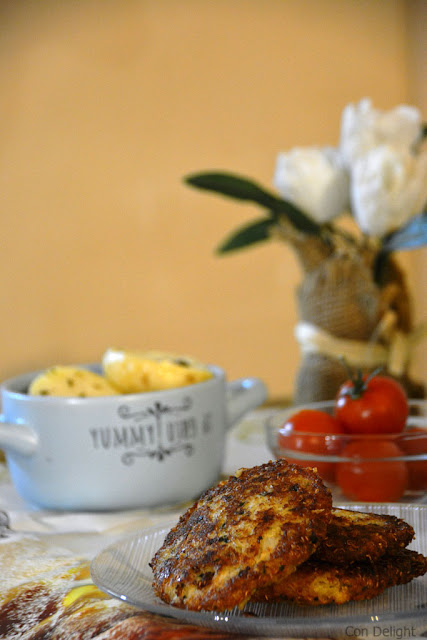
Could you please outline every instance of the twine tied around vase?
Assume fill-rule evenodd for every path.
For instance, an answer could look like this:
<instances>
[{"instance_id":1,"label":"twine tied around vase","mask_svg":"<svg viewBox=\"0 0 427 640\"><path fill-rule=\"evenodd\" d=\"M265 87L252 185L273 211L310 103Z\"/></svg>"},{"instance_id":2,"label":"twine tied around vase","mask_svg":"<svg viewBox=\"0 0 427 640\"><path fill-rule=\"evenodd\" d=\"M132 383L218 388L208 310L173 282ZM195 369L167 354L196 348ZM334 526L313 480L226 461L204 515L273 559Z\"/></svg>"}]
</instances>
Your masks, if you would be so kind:
<instances>
[{"instance_id":1,"label":"twine tied around vase","mask_svg":"<svg viewBox=\"0 0 427 640\"><path fill-rule=\"evenodd\" d=\"M406 333L396 328L396 314L390 310L383 317L374 335L372 340L365 341L353 339L339 338L312 323L306 322L300 322L296 325L294 333L303 354L316 353L338 360L344 359L350 366L365 369L371 369L382 366L386 368L390 374L398 377L404 374L416 345L427 336L427 322L410 332ZM376 341L383 337L387 337L388 344L381 344Z\"/></svg>"}]
</instances>

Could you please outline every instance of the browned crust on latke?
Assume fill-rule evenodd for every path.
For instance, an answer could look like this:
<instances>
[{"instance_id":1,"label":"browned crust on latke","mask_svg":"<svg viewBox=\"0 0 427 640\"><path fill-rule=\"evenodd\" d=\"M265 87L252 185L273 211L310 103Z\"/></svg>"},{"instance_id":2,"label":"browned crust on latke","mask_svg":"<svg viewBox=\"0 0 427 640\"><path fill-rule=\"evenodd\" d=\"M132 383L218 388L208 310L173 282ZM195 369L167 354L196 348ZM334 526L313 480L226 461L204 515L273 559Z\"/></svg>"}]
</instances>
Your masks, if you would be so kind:
<instances>
[{"instance_id":1,"label":"browned crust on latke","mask_svg":"<svg viewBox=\"0 0 427 640\"><path fill-rule=\"evenodd\" d=\"M351 563L367 560L374 561L385 554L392 554L407 546L415 538L414 529L403 520L391 515L383 515L333 508L331 518L328 525L326 538L321 541L315 553L314 558L336 565L347 565Z\"/></svg>"},{"instance_id":2,"label":"browned crust on latke","mask_svg":"<svg viewBox=\"0 0 427 640\"><path fill-rule=\"evenodd\" d=\"M370 599L381 594L387 588L398 585L405 584L427 572L427 559L421 554L407 549L403 549L391 555L384 555L374 563L368 562L354 564L349 567L339 567L311 559L302 565L285 580L256 593L252 600L275 602L285 599L301 605L343 604L352 600L358 601Z\"/></svg>"},{"instance_id":3,"label":"browned crust on latke","mask_svg":"<svg viewBox=\"0 0 427 640\"><path fill-rule=\"evenodd\" d=\"M254 590L291 573L312 554L319 542L325 535L332 504L330 492L326 489L318 475L310 469L304 469L282 459L242 471L208 490L181 518L178 523L168 534L163 545L150 562L154 574L153 586L155 593L166 602L178 607L199 610L224 610L243 605L249 600Z\"/></svg>"}]
</instances>

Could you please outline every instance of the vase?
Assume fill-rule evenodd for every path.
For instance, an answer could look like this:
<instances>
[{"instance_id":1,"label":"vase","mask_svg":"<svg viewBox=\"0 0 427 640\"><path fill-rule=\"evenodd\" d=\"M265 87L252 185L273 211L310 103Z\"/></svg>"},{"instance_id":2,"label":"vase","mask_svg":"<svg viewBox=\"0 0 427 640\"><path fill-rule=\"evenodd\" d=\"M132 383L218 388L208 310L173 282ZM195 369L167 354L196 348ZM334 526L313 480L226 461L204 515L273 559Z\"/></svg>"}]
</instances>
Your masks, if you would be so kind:
<instances>
[{"instance_id":1,"label":"vase","mask_svg":"<svg viewBox=\"0 0 427 640\"><path fill-rule=\"evenodd\" d=\"M342 383L349 377L349 369L370 373L377 369L400 380L410 398L422 398L425 394L423 385L411 379L408 373L411 357L411 337L413 330L411 301L405 277L394 257L389 257L385 262L380 277L375 272L377 249L371 246L349 245L344 243L342 247L329 246L318 238L295 233L286 228L284 239L293 246L303 269L304 277L297 291L296 300L298 322L294 332L301 349L301 360L296 376L294 394L294 403L299 404L333 399Z\"/></svg>"}]
</instances>

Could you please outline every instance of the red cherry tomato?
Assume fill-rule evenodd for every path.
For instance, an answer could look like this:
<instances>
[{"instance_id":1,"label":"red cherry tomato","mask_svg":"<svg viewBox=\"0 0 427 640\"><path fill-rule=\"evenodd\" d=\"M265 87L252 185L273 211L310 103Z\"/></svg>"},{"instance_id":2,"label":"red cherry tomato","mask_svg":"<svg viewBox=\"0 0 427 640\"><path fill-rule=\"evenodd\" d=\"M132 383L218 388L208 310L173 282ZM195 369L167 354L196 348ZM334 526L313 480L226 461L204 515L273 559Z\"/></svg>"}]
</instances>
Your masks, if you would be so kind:
<instances>
[{"instance_id":1,"label":"red cherry tomato","mask_svg":"<svg viewBox=\"0 0 427 640\"><path fill-rule=\"evenodd\" d=\"M340 387L335 402L335 415L345 432L357 434L374 434L399 433L404 429L409 410L407 396L402 386L392 378L384 376L362 377L360 376L354 380L349 380Z\"/></svg>"},{"instance_id":2,"label":"red cherry tomato","mask_svg":"<svg viewBox=\"0 0 427 640\"><path fill-rule=\"evenodd\" d=\"M393 458L405 455L394 442L381 439L374 438L372 439L363 439L351 442L342 450L341 457L354 458L354 462L343 462L337 464L336 475L336 481L345 496L351 500L369 502L391 502L399 500L404 493L408 485L408 470L404 461L394 460L381 461L376 458Z\"/></svg>"},{"instance_id":3,"label":"red cherry tomato","mask_svg":"<svg viewBox=\"0 0 427 640\"><path fill-rule=\"evenodd\" d=\"M332 436L342 433L342 429L336 419L331 415L318 410L304 409L292 415L280 429L277 441L279 448L297 452L312 453L317 456L332 455L337 455L341 447L339 440ZM294 458L284 455L288 461L304 467L316 467L320 476L326 481L330 482L334 481L334 469L335 463L319 461L315 459L304 459Z\"/></svg>"},{"instance_id":4,"label":"red cherry tomato","mask_svg":"<svg viewBox=\"0 0 427 640\"><path fill-rule=\"evenodd\" d=\"M419 455L424 454L426 459L422 460L407 461L407 465L409 476L409 489L416 490L427 490L427 434L427 430L419 427L409 427L398 441L398 445L404 453L412 455Z\"/></svg>"}]
</instances>

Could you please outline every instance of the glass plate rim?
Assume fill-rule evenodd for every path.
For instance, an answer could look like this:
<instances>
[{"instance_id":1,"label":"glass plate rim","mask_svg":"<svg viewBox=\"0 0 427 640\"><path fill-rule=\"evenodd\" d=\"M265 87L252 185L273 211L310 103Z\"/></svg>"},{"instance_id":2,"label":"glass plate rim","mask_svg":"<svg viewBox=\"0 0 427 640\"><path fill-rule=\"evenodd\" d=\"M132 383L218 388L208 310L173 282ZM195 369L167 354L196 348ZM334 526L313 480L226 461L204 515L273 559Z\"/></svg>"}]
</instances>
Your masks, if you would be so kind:
<instances>
[{"instance_id":1,"label":"glass plate rim","mask_svg":"<svg viewBox=\"0 0 427 640\"><path fill-rule=\"evenodd\" d=\"M221 612L213 611L194 611L175 607L162 602L157 596L153 603L138 601L114 588L111 582L107 583L98 576L98 564L102 556L134 541L146 542L154 536L165 534L177 523L177 517L139 530L110 543L95 555L90 564L91 577L95 585L112 596L134 606L139 609L203 627L226 629L230 632L258 634L268 628L268 636L280 637L283 633L289 637L300 637L308 634L312 637L324 636L336 632L342 633L343 629L357 626L369 629L385 625L394 626L398 623L406 624L411 621L425 621L427 614L427 599L418 611L388 611L370 615L357 613L346 617L337 618L316 616L317 606L313 608L314 613L313 617L296 616L291 618L284 616L271 616L253 617L235 609ZM384 514L389 510L416 510L427 515L427 505L402 503L370 503L356 502L337 504L333 507L365 509L372 512L379 508L385 509ZM339 607L342 605L324 605L324 607Z\"/></svg>"}]
</instances>

